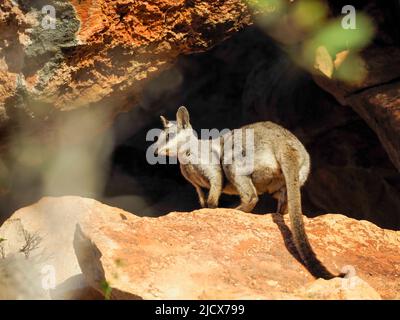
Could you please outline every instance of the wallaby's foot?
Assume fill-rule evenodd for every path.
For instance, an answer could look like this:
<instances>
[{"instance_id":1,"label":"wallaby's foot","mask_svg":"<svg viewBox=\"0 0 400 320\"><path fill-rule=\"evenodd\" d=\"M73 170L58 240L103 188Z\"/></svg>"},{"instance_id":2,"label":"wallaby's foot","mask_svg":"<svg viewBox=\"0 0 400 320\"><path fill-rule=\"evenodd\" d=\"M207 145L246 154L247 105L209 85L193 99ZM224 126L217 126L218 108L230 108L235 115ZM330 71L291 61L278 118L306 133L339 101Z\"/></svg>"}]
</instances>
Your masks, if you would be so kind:
<instances>
[{"instance_id":1,"label":"wallaby's foot","mask_svg":"<svg viewBox=\"0 0 400 320\"><path fill-rule=\"evenodd\" d=\"M213 202L209 203L208 204L208 208L213 209L218 208L218 204L217 204Z\"/></svg>"},{"instance_id":2,"label":"wallaby's foot","mask_svg":"<svg viewBox=\"0 0 400 320\"><path fill-rule=\"evenodd\" d=\"M288 213L287 201L287 197L286 188L284 187L280 189L280 190L273 194L273 196L277 201L277 208L276 212L277 214L281 214L283 215Z\"/></svg>"},{"instance_id":3,"label":"wallaby's foot","mask_svg":"<svg viewBox=\"0 0 400 320\"><path fill-rule=\"evenodd\" d=\"M201 208L207 208L207 206L205 200L206 199L199 199L199 201Z\"/></svg>"},{"instance_id":4,"label":"wallaby's foot","mask_svg":"<svg viewBox=\"0 0 400 320\"><path fill-rule=\"evenodd\" d=\"M208 208L212 208L213 209L218 207L219 199L220 194L211 194L211 191L210 194L208 198L207 203Z\"/></svg>"},{"instance_id":5,"label":"wallaby's foot","mask_svg":"<svg viewBox=\"0 0 400 320\"><path fill-rule=\"evenodd\" d=\"M285 203L278 203L277 213L284 215L286 215L288 212L287 202L283 202Z\"/></svg>"},{"instance_id":6,"label":"wallaby's foot","mask_svg":"<svg viewBox=\"0 0 400 320\"><path fill-rule=\"evenodd\" d=\"M251 203L247 204L242 204L236 207L235 210L239 210L241 211L250 213L254 208L255 206L255 204Z\"/></svg>"},{"instance_id":7,"label":"wallaby's foot","mask_svg":"<svg viewBox=\"0 0 400 320\"><path fill-rule=\"evenodd\" d=\"M222 175L218 174L217 174L210 179L210 190L208 196L207 202L208 208L212 208L213 209L218 207L219 200L222 192L222 186L223 180Z\"/></svg>"}]
</instances>

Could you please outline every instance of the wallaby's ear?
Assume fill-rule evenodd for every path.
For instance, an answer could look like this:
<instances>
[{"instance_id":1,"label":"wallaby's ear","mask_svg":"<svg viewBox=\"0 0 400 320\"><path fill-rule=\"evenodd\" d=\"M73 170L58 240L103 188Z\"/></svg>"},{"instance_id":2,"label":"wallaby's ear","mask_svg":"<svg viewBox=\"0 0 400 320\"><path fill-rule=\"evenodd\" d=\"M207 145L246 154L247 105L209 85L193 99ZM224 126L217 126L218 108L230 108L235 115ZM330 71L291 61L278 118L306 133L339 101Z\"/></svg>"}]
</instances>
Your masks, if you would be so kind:
<instances>
[{"instance_id":1,"label":"wallaby's ear","mask_svg":"<svg viewBox=\"0 0 400 320\"><path fill-rule=\"evenodd\" d=\"M190 119L188 110L183 106L181 106L178 110L176 116L177 120L177 124L179 128L181 128L185 129L190 127Z\"/></svg>"},{"instance_id":2,"label":"wallaby's ear","mask_svg":"<svg viewBox=\"0 0 400 320\"><path fill-rule=\"evenodd\" d=\"M160 116L161 121L165 129L166 127L167 129L169 122L164 116Z\"/></svg>"}]
</instances>

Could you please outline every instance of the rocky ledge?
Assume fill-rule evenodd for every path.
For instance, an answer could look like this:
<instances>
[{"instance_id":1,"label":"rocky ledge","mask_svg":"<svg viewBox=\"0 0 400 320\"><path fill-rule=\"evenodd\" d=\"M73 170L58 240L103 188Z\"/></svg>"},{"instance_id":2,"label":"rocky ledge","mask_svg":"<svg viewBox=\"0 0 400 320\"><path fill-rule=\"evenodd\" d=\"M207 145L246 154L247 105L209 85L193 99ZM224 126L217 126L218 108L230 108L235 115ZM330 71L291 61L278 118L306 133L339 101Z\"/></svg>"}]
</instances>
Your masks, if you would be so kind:
<instances>
[{"instance_id":1,"label":"rocky ledge","mask_svg":"<svg viewBox=\"0 0 400 320\"><path fill-rule=\"evenodd\" d=\"M291 240L288 220L272 214L261 215L249 214L229 209L204 209L191 212L174 212L160 218L140 217L125 211L102 204L94 200L75 197L45 198L33 205L19 210L0 227L1 248L0 272L7 272L7 266L18 263L18 268L13 267L13 276L1 281L1 298L27 297L32 298L90 299L98 298L125 299L381 299L400 299L400 232L384 230L368 222L354 220L338 214L328 214L305 221L310 240L317 255L331 271L336 272L345 267L350 271L350 278L329 280L314 279L297 259ZM24 268L24 264L29 264L29 272ZM35 269L39 276L33 276Z\"/></svg>"}]
</instances>

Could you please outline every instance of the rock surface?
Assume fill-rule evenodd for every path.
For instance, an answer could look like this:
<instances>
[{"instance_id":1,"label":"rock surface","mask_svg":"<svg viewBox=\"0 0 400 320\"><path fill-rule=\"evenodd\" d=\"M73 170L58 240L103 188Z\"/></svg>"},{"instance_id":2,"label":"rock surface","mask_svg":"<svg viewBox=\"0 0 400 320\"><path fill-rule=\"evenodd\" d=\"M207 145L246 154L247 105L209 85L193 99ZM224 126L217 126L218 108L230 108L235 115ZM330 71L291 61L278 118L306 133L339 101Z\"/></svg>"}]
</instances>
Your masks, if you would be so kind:
<instances>
[{"instance_id":1,"label":"rock surface","mask_svg":"<svg viewBox=\"0 0 400 320\"><path fill-rule=\"evenodd\" d=\"M98 173L104 171L92 163L85 168L80 167L78 176L86 182L77 181L71 190L58 191L56 186L49 186L50 192L42 184L52 164L65 157L60 154L67 148L80 149L75 151L67 150L68 154L90 149L106 140L106 146L101 146L97 152L89 152L95 162L109 156L108 150L112 148L112 133L107 130L116 116L127 110L133 110L133 115L126 127L130 128L133 124L138 129L149 124L148 120L156 118L163 108L154 109L148 104L139 102L146 84L174 64L178 56L205 51L250 24L251 19L246 6L242 0L202 1L168 0L137 1L133 0L51 0L47 1L1 0L0 5L0 214L0 221L17 209L36 201L44 195L75 194L94 198L99 196L97 189L101 189L101 181L87 187L87 183ZM55 8L55 29L48 24L53 21L41 10ZM181 82L181 77L177 76L172 82ZM29 191L24 191L29 184Z\"/></svg>"},{"instance_id":2,"label":"rock surface","mask_svg":"<svg viewBox=\"0 0 400 320\"><path fill-rule=\"evenodd\" d=\"M6 124L6 120L15 121L32 118L42 122L59 111L66 111L90 106L99 108L111 115L134 105L138 98L146 81L173 63L179 54L204 51L250 23L250 16L244 3L238 0L225 0L216 2L209 0L191 2L170 0L142 1L127 0L121 1L92 0L84 1L72 0L68 1L52 0L46 2L21 0L17 1L5 0L0 6L0 93L6 93L0 97L0 128ZM55 28L50 27L48 17L42 11L46 4L55 9Z\"/></svg>"},{"instance_id":3,"label":"rock surface","mask_svg":"<svg viewBox=\"0 0 400 320\"><path fill-rule=\"evenodd\" d=\"M352 107L375 132L396 168L400 171L400 44L400 32L397 26L400 13L399 3L391 3L386 6L382 3L374 1L365 1L356 4L357 9L369 15L374 23L376 34L373 43L361 52L362 63L360 65L366 70L366 77L359 83L348 84L319 76L315 76L316 82L325 90L333 95L341 104ZM340 15L344 3L337 1L328 1L336 15Z\"/></svg>"},{"instance_id":4,"label":"rock surface","mask_svg":"<svg viewBox=\"0 0 400 320\"><path fill-rule=\"evenodd\" d=\"M400 285L400 232L383 230L368 222L353 220L341 215L326 215L306 220L307 232L317 255L331 271L336 272L345 267L351 277L347 279L315 280L295 258L288 230L278 216L249 214L229 209L205 209L192 212L175 212L161 218L141 218L119 209L107 206L93 200L75 197L45 198L36 204L17 211L0 229L0 235L5 238L5 229L14 223L20 224L31 234L39 235L42 239L35 255L45 257L45 264L54 266L56 273L56 290L61 297L60 289L64 288L64 298L71 298L71 292L81 292L77 286L87 290L91 288L114 299L347 299L399 299ZM21 248L16 242L8 243L6 239L6 255ZM74 283L75 287L68 287L65 283Z\"/></svg>"},{"instance_id":5,"label":"rock surface","mask_svg":"<svg viewBox=\"0 0 400 320\"><path fill-rule=\"evenodd\" d=\"M381 48L372 47L368 48L364 51L362 56L367 72L366 78L360 83L353 85L346 84L320 76L315 77L316 82L324 89L332 94L341 104L351 106L361 117L375 132L396 168L400 171L400 79L400 48L389 46Z\"/></svg>"}]
</instances>

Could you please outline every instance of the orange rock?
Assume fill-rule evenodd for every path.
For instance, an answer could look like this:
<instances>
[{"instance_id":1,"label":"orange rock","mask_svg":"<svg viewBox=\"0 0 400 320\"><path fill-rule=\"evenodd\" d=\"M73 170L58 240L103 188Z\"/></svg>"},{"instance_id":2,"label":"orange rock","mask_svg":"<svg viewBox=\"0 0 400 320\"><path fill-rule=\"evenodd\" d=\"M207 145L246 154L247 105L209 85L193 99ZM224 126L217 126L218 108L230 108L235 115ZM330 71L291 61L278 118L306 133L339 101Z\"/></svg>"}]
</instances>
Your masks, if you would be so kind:
<instances>
[{"instance_id":1,"label":"orange rock","mask_svg":"<svg viewBox=\"0 0 400 320\"><path fill-rule=\"evenodd\" d=\"M251 19L245 3L239 0L227 0L216 2L212 0L195 1L192 6L183 0L176 1L168 0L145 1L123 0L69 0L59 5L54 4L58 26L54 31L40 29L40 20L27 23L17 28L8 29L6 36L0 31L0 40L9 37L14 40L21 34L25 40L20 51L24 68L36 70L33 75L26 71L23 75L28 77L27 96L35 101L53 105L56 109L64 111L97 104L107 104L111 115L116 110L120 111L140 93L145 82L174 62L178 55L207 50L250 23ZM21 12L17 4L6 0L0 9L0 27L4 16L14 24L18 24L18 19L27 20L32 18L32 12L41 8L33 6ZM20 17L11 16L16 9ZM55 52L59 52L57 58L53 59ZM22 76L20 70L12 71ZM3 49L0 41L0 54ZM38 19L43 16L38 14ZM13 54L18 54L14 49Z\"/></svg>"},{"instance_id":2,"label":"orange rock","mask_svg":"<svg viewBox=\"0 0 400 320\"><path fill-rule=\"evenodd\" d=\"M50 259L44 263L53 265L57 273L57 285L68 283L73 278L78 277L81 288L91 287L103 293L105 282L111 287L111 298L122 299L132 298L155 299L377 299L399 299L400 273L400 232L384 230L368 222L354 220L341 215L325 215L312 219L305 219L306 227L312 245L321 261L332 271L340 271L345 265L350 272L350 279L334 279L330 281L315 280L295 257L287 227L276 214L256 215L228 209L204 209L191 212L175 212L159 218L142 218L119 209L107 206L93 200L76 197L45 198L36 204L17 211L7 222L18 219L29 233L42 235L43 241L38 252L52 252ZM77 287L68 287L63 293L67 296ZM5 228L4 224L0 229L0 237ZM82 272L85 280L79 277Z\"/></svg>"}]
</instances>

